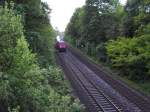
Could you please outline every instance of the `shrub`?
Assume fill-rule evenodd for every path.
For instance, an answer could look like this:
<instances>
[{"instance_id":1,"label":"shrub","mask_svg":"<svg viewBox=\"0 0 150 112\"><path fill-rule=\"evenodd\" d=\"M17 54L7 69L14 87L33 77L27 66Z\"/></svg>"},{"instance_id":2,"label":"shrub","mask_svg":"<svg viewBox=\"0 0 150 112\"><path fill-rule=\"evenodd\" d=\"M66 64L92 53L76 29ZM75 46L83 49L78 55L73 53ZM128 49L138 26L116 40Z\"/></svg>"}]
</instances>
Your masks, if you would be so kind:
<instances>
[{"instance_id":1,"label":"shrub","mask_svg":"<svg viewBox=\"0 0 150 112\"><path fill-rule=\"evenodd\" d=\"M68 84L65 79L63 75L63 73L61 69L55 66L50 66L47 71L48 71L47 75L48 73L48 79L49 83L55 91L57 91L59 94L64 95L68 94L69 93L69 89L67 88L69 88Z\"/></svg>"},{"instance_id":2,"label":"shrub","mask_svg":"<svg viewBox=\"0 0 150 112\"><path fill-rule=\"evenodd\" d=\"M119 38L119 39L115 41L116 40L109 41L106 45L107 53L112 63L112 66L117 69L121 71L122 74L129 75L127 76L133 79L145 79L149 77L148 72L148 66L147 68L150 58L150 50L149 52L150 46L150 35L143 35L143 36L136 38Z\"/></svg>"}]
</instances>

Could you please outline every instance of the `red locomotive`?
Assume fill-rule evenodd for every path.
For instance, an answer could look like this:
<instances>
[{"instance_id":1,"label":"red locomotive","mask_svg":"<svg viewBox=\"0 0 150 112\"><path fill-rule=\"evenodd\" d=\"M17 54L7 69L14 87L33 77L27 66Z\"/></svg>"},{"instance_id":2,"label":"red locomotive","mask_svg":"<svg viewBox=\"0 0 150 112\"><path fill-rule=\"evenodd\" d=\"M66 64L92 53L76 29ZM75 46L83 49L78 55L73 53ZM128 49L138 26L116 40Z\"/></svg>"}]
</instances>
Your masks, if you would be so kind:
<instances>
[{"instance_id":1,"label":"red locomotive","mask_svg":"<svg viewBox=\"0 0 150 112\"><path fill-rule=\"evenodd\" d=\"M60 52L66 52L67 46L67 44L63 41L57 41L55 45L55 48Z\"/></svg>"}]
</instances>

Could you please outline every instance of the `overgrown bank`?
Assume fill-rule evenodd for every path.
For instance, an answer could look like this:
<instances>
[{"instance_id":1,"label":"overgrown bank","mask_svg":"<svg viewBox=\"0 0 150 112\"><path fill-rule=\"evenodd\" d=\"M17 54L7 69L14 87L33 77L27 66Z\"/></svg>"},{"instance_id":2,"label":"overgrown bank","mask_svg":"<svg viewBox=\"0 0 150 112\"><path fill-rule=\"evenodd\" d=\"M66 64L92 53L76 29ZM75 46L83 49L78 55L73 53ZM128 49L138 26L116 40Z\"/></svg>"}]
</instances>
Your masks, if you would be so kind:
<instances>
[{"instance_id":1,"label":"overgrown bank","mask_svg":"<svg viewBox=\"0 0 150 112\"><path fill-rule=\"evenodd\" d=\"M129 80L133 82L139 86L145 91L149 94L150 92L150 84L148 83L150 79L150 70L149 66L150 56L150 40L149 42L150 37L149 26L150 22L148 18L150 17L150 9L149 11L150 2L146 0L141 1L137 0L127 0L126 6L122 6L118 0L114 0L110 1L106 0L96 0L94 1L90 0L86 0L86 5L81 8L77 9L73 15L71 20L66 29L66 39L73 45L80 49L91 57L93 57L95 60L108 66L112 69L119 73L121 77L124 77Z\"/></svg>"},{"instance_id":2,"label":"overgrown bank","mask_svg":"<svg viewBox=\"0 0 150 112\"><path fill-rule=\"evenodd\" d=\"M82 111L78 101L75 101L69 94L69 90L68 85L64 78L62 71L56 66L54 61L53 46L55 32L51 26L50 21L48 15L50 13L50 9L46 3L42 3L41 0L32 0L28 1L24 0L20 1L21 0L14 0L12 3L8 0L7 3L0 2L0 59L0 111L3 112L78 112Z\"/></svg>"}]
</instances>

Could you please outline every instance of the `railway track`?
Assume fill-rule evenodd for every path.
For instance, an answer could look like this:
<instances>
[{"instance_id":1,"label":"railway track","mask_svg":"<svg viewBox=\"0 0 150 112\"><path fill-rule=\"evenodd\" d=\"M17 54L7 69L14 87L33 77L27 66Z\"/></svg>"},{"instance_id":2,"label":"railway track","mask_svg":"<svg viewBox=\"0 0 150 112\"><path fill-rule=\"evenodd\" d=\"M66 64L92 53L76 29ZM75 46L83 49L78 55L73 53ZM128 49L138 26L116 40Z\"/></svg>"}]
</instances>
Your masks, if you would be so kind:
<instances>
[{"instance_id":1,"label":"railway track","mask_svg":"<svg viewBox=\"0 0 150 112\"><path fill-rule=\"evenodd\" d=\"M117 92L109 85L96 74L95 71L92 70L78 59L70 52L66 52L68 53L58 53L57 55L65 72L71 83L82 103L84 103L87 108L88 111L91 112L149 112L149 109L148 111L144 111L139 108L138 106L131 102L123 96L122 96Z\"/></svg>"},{"instance_id":2,"label":"railway track","mask_svg":"<svg viewBox=\"0 0 150 112\"><path fill-rule=\"evenodd\" d=\"M102 92L91 82L90 82L84 74L78 67L79 66L75 64L72 59L71 56L65 55L64 57L64 54L61 58L65 59L66 67L73 72L73 75L72 75L76 83L78 83L78 87L80 87L84 93L88 98L90 103L92 103L89 107L89 108L91 111L92 112L121 112L121 109L114 104L114 102L113 102Z\"/></svg>"},{"instance_id":3,"label":"railway track","mask_svg":"<svg viewBox=\"0 0 150 112\"><path fill-rule=\"evenodd\" d=\"M64 57L64 53L63 56L61 56L62 61L64 59L66 60L64 60L66 64L64 65L71 71L73 72L72 77L76 82L78 86L78 87L82 89L81 92L85 92L84 93L88 98L89 101L87 101L93 104L88 106L88 107L91 112L121 112L121 108L120 108L107 96L101 91L90 81L89 80L91 79L87 79L90 77L86 77L84 73L78 68L81 66L76 65L71 57L72 56L66 55Z\"/></svg>"},{"instance_id":4,"label":"railway track","mask_svg":"<svg viewBox=\"0 0 150 112\"><path fill-rule=\"evenodd\" d=\"M149 96L145 96L143 93L139 93L141 92L134 90L136 89L131 88L126 84L120 80L113 78L114 74L111 73L105 69L100 65L96 64L91 61L86 58L88 57L83 57L78 50L71 48L69 48L70 52L76 57L83 63L97 74L101 79L105 80L106 83L110 85L114 89L122 96L126 99L134 104L133 106L135 105L143 112L150 112L150 100ZM116 96L115 99L117 98Z\"/></svg>"}]
</instances>

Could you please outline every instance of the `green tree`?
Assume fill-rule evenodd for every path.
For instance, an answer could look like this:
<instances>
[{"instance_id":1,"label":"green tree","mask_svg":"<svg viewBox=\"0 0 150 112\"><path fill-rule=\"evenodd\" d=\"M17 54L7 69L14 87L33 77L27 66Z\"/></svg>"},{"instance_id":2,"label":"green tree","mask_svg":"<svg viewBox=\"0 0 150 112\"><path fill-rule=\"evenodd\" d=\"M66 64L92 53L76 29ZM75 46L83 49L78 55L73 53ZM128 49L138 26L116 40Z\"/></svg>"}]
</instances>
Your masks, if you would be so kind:
<instances>
[{"instance_id":1,"label":"green tree","mask_svg":"<svg viewBox=\"0 0 150 112\"><path fill-rule=\"evenodd\" d=\"M85 46L84 51L91 55L95 55L98 54L100 58L101 56L106 57L105 53L104 42L105 42L110 39L115 38L120 34L121 27L120 23L122 22L122 15L124 15L124 11L118 0L109 1L105 0L87 0L85 6L80 9L76 10L72 17L72 18L69 24L68 25L66 32L66 35L69 35L75 43L80 44L77 46ZM102 49L100 50L99 44L101 44ZM103 49L103 53L99 52ZM97 50L97 52L95 48L99 48Z\"/></svg>"},{"instance_id":2,"label":"green tree","mask_svg":"<svg viewBox=\"0 0 150 112\"><path fill-rule=\"evenodd\" d=\"M72 36L69 38L73 38L72 39L77 46L78 43L78 46L82 38L83 27L82 23L84 12L84 7L80 8L76 9L76 10L73 15L71 19L69 24L68 25L66 29L65 35L68 36Z\"/></svg>"},{"instance_id":3,"label":"green tree","mask_svg":"<svg viewBox=\"0 0 150 112\"><path fill-rule=\"evenodd\" d=\"M49 22L48 16L49 10L48 5L40 2L42 7L36 7L37 4L35 2L35 7L32 8L35 10L40 8L37 14L42 14L32 18L30 18L33 24L34 31L30 32L26 30L31 26L26 26L27 24L25 19L24 21L24 17L31 16L24 13L24 8L30 8L24 6L28 5L34 5L33 1L29 1L29 3L26 1L20 1L18 0L14 2L20 5L11 3L3 4L4 8L0 6L0 66L0 111L5 112L47 112L63 111L70 112L74 111L77 108L73 108L73 102L77 105L74 101L68 94L69 92L67 84L64 78L62 73L56 66L52 69L48 69L47 66L52 63L53 50L52 45L53 47L53 29ZM39 20L43 22L39 26L35 24L33 20L36 22ZM24 33L30 33L33 35L27 35L30 36L26 39ZM48 60L46 68L43 64L45 58L45 62ZM31 41L32 36L38 37L38 39L34 37L34 41ZM18 6L13 8L13 5ZM26 27L24 30L24 24Z\"/></svg>"},{"instance_id":4,"label":"green tree","mask_svg":"<svg viewBox=\"0 0 150 112\"><path fill-rule=\"evenodd\" d=\"M23 36L23 27L21 23L21 18L18 14L16 17L16 15L12 9L8 9L7 6L4 8L0 7L0 27L1 25L0 30L0 36L1 34L0 39L1 40L0 43L0 71L5 72L9 70L13 65L12 66L13 62L12 64L13 57L12 55L14 52L14 47L16 46L17 42L17 40Z\"/></svg>"}]
</instances>

